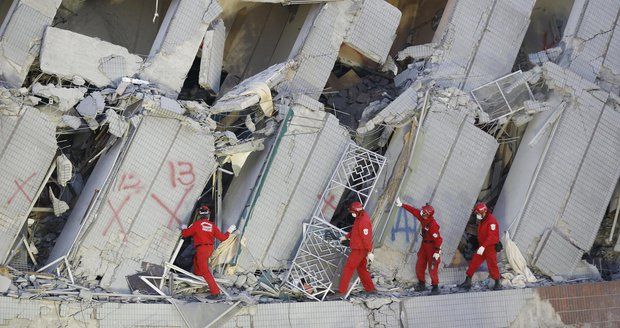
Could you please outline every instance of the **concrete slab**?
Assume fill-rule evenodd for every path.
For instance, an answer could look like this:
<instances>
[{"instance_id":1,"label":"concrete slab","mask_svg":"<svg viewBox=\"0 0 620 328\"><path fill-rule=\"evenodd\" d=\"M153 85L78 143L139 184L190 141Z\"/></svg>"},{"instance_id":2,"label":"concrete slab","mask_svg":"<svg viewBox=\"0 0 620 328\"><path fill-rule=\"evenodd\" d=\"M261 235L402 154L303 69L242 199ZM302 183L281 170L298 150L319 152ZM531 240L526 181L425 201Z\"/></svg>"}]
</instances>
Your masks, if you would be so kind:
<instances>
[{"instance_id":1,"label":"concrete slab","mask_svg":"<svg viewBox=\"0 0 620 328\"><path fill-rule=\"evenodd\" d=\"M38 55L42 38L45 30L52 22L57 10L61 3L61 0L43 0L39 1L31 0L20 0L14 2L5 19L0 30L0 79L6 81L10 87L20 87L25 79L30 67Z\"/></svg>"},{"instance_id":2,"label":"concrete slab","mask_svg":"<svg viewBox=\"0 0 620 328\"><path fill-rule=\"evenodd\" d=\"M4 110L0 111L0 159L0 201L2 205L0 209L0 264L5 261L14 243L23 227L44 183L47 179L46 174L54 159L57 150L55 125L42 113L31 107L25 107L17 113L10 113ZM5 99L0 99L0 103L4 103Z\"/></svg>"},{"instance_id":3,"label":"concrete slab","mask_svg":"<svg viewBox=\"0 0 620 328\"><path fill-rule=\"evenodd\" d=\"M166 96L176 99L182 87L188 73L194 61L200 45L211 22L219 16L222 10L217 0L175 0L170 6L162 24L160 31L142 70L139 74L140 78L156 84Z\"/></svg>"},{"instance_id":4,"label":"concrete slab","mask_svg":"<svg viewBox=\"0 0 620 328\"><path fill-rule=\"evenodd\" d=\"M131 54L125 48L103 41L76 33L52 27L47 27L41 50L40 66L43 72L61 77L69 80L76 76L80 77L100 88L119 83L122 77L133 77L139 70L142 64L142 60L139 56ZM67 49L73 50L68 53Z\"/></svg>"}]
</instances>

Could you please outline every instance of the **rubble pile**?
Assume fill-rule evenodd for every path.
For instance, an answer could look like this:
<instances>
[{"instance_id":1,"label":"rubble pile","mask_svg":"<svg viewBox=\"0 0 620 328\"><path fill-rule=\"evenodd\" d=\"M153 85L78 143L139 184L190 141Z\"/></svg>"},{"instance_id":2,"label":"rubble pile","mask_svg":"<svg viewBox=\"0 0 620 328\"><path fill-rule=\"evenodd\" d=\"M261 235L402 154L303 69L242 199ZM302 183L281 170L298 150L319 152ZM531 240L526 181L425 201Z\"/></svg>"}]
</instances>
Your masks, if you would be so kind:
<instances>
[{"instance_id":1,"label":"rubble pile","mask_svg":"<svg viewBox=\"0 0 620 328\"><path fill-rule=\"evenodd\" d=\"M418 208L432 204L443 242L436 255L441 295L448 303L460 297L468 263L480 249L474 204L484 201L495 215L504 250L498 253L502 287L516 295L530 288L617 279L620 274L618 223L620 164L620 45L617 1L578 2L553 22L565 28L550 45L535 1L484 0L414 1L410 4L372 0L233 2L222 0L157 0L153 19L119 20L123 8L150 17L151 2L106 1L96 4L64 0L14 0L0 11L0 295L17 300L45 300L57 302L150 303L173 305L187 327L193 318L192 303L213 305L215 322L251 320L256 314L254 305L330 300L360 315L370 326L396 326L405 322L400 316L413 298L430 293L410 288L421 281L415 269L425 229L399 202ZM372 256L368 261L377 295L366 295L358 282L337 298L338 278L351 251L343 242L354 221L348 206L357 200L372 219ZM224 297L214 301L205 275L197 273L193 255L203 246L214 247L209 264ZM212 224L228 236L203 243L181 237L192 222L213 233ZM81 32L82 20L99 16L95 9L108 6L116 24L95 23ZM483 269L472 276L472 291L482 292L494 287L492 277ZM205 227L201 221L206 214L213 220Z\"/></svg>"}]
</instances>

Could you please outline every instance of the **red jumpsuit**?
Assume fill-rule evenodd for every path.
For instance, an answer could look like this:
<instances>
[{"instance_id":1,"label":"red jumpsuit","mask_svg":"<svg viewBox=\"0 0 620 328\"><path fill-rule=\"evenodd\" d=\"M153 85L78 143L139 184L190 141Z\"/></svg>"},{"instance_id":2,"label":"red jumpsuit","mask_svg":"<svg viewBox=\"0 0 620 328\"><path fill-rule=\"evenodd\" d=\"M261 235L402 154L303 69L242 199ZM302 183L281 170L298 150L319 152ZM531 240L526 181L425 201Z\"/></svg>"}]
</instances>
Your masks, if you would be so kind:
<instances>
[{"instance_id":1,"label":"red jumpsuit","mask_svg":"<svg viewBox=\"0 0 620 328\"><path fill-rule=\"evenodd\" d=\"M348 288L351 277L356 268L364 289L368 292L375 291L375 287L372 281L371 276L366 267L367 263L366 256L372 249L372 225L369 215L364 211L360 211L355 220L352 229L346 236L350 241L350 245L351 251L343 270L340 281L339 290L339 294L345 294Z\"/></svg>"},{"instance_id":2,"label":"red jumpsuit","mask_svg":"<svg viewBox=\"0 0 620 328\"><path fill-rule=\"evenodd\" d=\"M440 234L440 227L433 216L425 218L421 216L420 210L407 204L404 203L402 207L416 217L422 226L421 233L423 239L419 250L416 265L416 275L419 282L424 284L425 280L425 272L428 267L428 269L432 285L439 285L438 270L441 258L437 260L433 259L433 254L440 251L443 239Z\"/></svg>"},{"instance_id":3,"label":"red jumpsuit","mask_svg":"<svg viewBox=\"0 0 620 328\"><path fill-rule=\"evenodd\" d=\"M495 246L499 241L499 225L492 213L488 212L485 218L481 220L478 226L478 233L477 237L479 246L484 246L484 251L482 255L474 254L472 259L466 272L467 276L472 277L481 264L486 260L490 276L495 280L500 280L500 275L498 267Z\"/></svg>"},{"instance_id":4,"label":"red jumpsuit","mask_svg":"<svg viewBox=\"0 0 620 328\"><path fill-rule=\"evenodd\" d=\"M220 292L219 288L208 266L208 261L213 251L214 237L221 241L225 240L231 235L227 232L223 234L214 223L206 219L202 219L193 223L187 228L182 230L182 235L184 238L193 237L194 247L196 251L193 262L194 266L194 273L203 277L209 286L210 292L213 295L218 295Z\"/></svg>"}]
</instances>

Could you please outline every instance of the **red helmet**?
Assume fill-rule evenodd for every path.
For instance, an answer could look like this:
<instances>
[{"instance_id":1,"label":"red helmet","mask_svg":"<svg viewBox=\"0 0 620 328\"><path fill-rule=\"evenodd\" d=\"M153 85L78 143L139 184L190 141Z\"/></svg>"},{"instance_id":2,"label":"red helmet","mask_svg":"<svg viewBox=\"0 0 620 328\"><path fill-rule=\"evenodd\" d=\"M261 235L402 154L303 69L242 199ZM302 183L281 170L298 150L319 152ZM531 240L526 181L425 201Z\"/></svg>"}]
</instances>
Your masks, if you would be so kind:
<instances>
[{"instance_id":1,"label":"red helmet","mask_svg":"<svg viewBox=\"0 0 620 328\"><path fill-rule=\"evenodd\" d=\"M487 213L488 209L487 205L484 203L480 202L475 205L474 210L475 213L483 215Z\"/></svg>"},{"instance_id":2,"label":"red helmet","mask_svg":"<svg viewBox=\"0 0 620 328\"><path fill-rule=\"evenodd\" d=\"M201 217L210 217L210 209L207 205L203 205L199 208L199 212L198 212Z\"/></svg>"},{"instance_id":3,"label":"red helmet","mask_svg":"<svg viewBox=\"0 0 620 328\"><path fill-rule=\"evenodd\" d=\"M355 201L356 202L352 202L349 206L349 212L351 213L355 213L359 212L363 210L363 206L361 202Z\"/></svg>"},{"instance_id":4,"label":"red helmet","mask_svg":"<svg viewBox=\"0 0 620 328\"><path fill-rule=\"evenodd\" d=\"M434 214L434 208L430 205L426 204L428 205L423 206L421 210L421 214L424 216L428 216L432 217Z\"/></svg>"}]
</instances>

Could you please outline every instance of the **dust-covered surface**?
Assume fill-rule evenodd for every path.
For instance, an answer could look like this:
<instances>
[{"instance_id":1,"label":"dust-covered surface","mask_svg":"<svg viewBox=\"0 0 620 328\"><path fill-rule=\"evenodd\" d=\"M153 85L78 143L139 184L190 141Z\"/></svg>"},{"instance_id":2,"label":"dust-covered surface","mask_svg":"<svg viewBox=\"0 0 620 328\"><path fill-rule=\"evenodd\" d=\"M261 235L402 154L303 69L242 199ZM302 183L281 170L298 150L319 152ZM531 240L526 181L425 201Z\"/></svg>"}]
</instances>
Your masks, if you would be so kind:
<instances>
[{"instance_id":1,"label":"dust-covered surface","mask_svg":"<svg viewBox=\"0 0 620 328\"><path fill-rule=\"evenodd\" d=\"M0 325L15 326L257 326L484 326L511 327L582 325L620 320L605 305L616 296L620 270L618 209L620 166L620 106L618 68L620 33L618 1L581 1L559 5L548 1L468 0L428 3L421 1L394 4L379 0L293 1L160 0L156 1L14 0L0 4L0 159L3 183L0 192ZM368 294L356 283L347 299L334 295L339 269L321 269L319 263L344 263L344 253L327 252L354 223L347 206L353 201L361 201L372 218L375 261L369 265L377 292ZM208 205L221 231L235 224L239 229L217 249L209 262L223 294L213 301L203 278L192 274L194 247L180 236L181 227L194 221L200 205ZM418 281L415 269L423 226L394 202L397 197L417 208L431 203L444 241L439 266L440 296L413 290ZM481 200L498 216L501 238L511 249L498 253L502 291L493 291L485 263L473 276L471 292L460 289L469 262L478 249L477 222L470 209ZM291 270L310 245L323 250L309 253L331 258L307 262L291 284ZM331 232L309 241L317 231L306 226L318 217ZM368 162L374 155L386 156L382 164ZM366 157L351 156L350 149L362 150Z\"/></svg>"}]
</instances>

